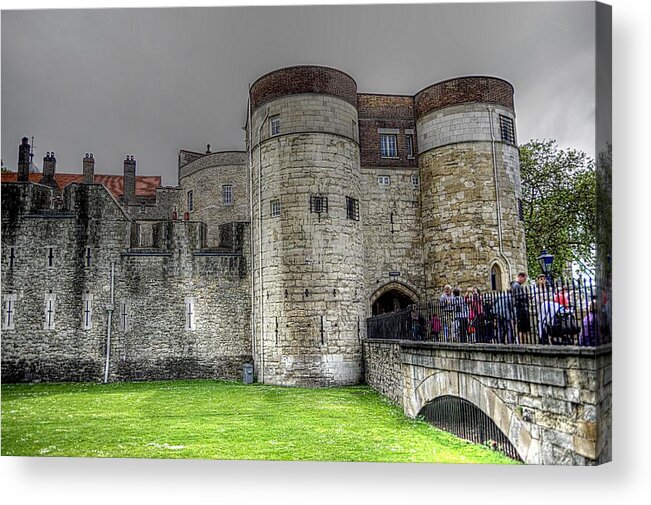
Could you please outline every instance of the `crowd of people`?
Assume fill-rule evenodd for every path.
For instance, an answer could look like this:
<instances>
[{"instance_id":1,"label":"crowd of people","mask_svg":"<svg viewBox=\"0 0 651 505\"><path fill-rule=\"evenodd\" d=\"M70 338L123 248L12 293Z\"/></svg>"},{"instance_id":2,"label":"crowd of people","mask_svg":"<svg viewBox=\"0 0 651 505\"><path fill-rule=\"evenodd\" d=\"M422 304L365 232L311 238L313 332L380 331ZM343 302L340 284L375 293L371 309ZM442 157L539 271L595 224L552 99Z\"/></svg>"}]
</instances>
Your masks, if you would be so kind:
<instances>
[{"instance_id":1,"label":"crowd of people","mask_svg":"<svg viewBox=\"0 0 651 505\"><path fill-rule=\"evenodd\" d=\"M411 312L411 339L467 343L533 344L554 344L592 346L597 342L596 300L591 291L577 293L577 289L568 290L567 286L553 286L543 274L539 276L534 285L528 284L526 272L520 272L507 291L482 294L476 287L468 287L463 295L460 288L446 285L437 303L430 303L425 309L414 307Z\"/></svg>"}]
</instances>

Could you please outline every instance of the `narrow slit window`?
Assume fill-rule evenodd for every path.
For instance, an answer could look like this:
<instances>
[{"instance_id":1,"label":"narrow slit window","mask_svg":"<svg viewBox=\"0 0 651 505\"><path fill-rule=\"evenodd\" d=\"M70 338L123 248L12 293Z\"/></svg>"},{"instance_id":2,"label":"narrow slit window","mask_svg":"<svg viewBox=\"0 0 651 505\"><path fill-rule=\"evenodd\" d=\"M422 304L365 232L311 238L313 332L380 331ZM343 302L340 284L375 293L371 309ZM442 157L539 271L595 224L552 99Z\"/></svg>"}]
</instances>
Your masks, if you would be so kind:
<instances>
[{"instance_id":1,"label":"narrow slit window","mask_svg":"<svg viewBox=\"0 0 651 505\"><path fill-rule=\"evenodd\" d=\"M51 246L47 248L47 255L46 260L48 268L54 267L55 263L55 248Z\"/></svg>"},{"instance_id":2,"label":"narrow slit window","mask_svg":"<svg viewBox=\"0 0 651 505\"><path fill-rule=\"evenodd\" d=\"M93 295L89 293L85 293L82 298L82 326L83 330L88 330L92 329L92 309Z\"/></svg>"},{"instance_id":3,"label":"narrow slit window","mask_svg":"<svg viewBox=\"0 0 651 505\"><path fill-rule=\"evenodd\" d=\"M10 270L13 269L16 263L16 252L17 250L15 246L11 246L9 247L8 258L8 267Z\"/></svg>"},{"instance_id":4,"label":"narrow slit window","mask_svg":"<svg viewBox=\"0 0 651 505\"><path fill-rule=\"evenodd\" d=\"M233 203L233 189L232 185L228 184L230 185L222 185L222 191L223 201L224 205L232 205Z\"/></svg>"},{"instance_id":5,"label":"narrow slit window","mask_svg":"<svg viewBox=\"0 0 651 505\"><path fill-rule=\"evenodd\" d=\"M130 321L130 316L129 305L126 299L120 299L119 320L119 328L121 332L126 333L129 331Z\"/></svg>"},{"instance_id":6,"label":"narrow slit window","mask_svg":"<svg viewBox=\"0 0 651 505\"><path fill-rule=\"evenodd\" d=\"M44 323L43 330L55 330L56 299L56 295L52 293L48 293L45 297L44 318Z\"/></svg>"},{"instance_id":7,"label":"narrow slit window","mask_svg":"<svg viewBox=\"0 0 651 505\"><path fill-rule=\"evenodd\" d=\"M92 266L92 262L93 258L92 253L92 248L88 245L85 249L84 255L84 259L83 259L85 267L87 267L88 268Z\"/></svg>"},{"instance_id":8,"label":"narrow slit window","mask_svg":"<svg viewBox=\"0 0 651 505\"><path fill-rule=\"evenodd\" d=\"M188 331L195 331L196 329L195 301L194 297L185 297L185 310L186 320L185 329Z\"/></svg>"},{"instance_id":9,"label":"narrow slit window","mask_svg":"<svg viewBox=\"0 0 651 505\"><path fill-rule=\"evenodd\" d=\"M193 195L193 191L191 190L187 192L187 207L188 211L193 211L194 209Z\"/></svg>"},{"instance_id":10,"label":"narrow slit window","mask_svg":"<svg viewBox=\"0 0 651 505\"><path fill-rule=\"evenodd\" d=\"M4 296L4 305L2 327L3 330L11 330L15 329L15 307L17 298L17 294L11 293Z\"/></svg>"},{"instance_id":11,"label":"narrow slit window","mask_svg":"<svg viewBox=\"0 0 651 505\"><path fill-rule=\"evenodd\" d=\"M406 154L408 159L413 159L414 157L413 138L413 134L407 134L405 137L405 146Z\"/></svg>"}]
</instances>

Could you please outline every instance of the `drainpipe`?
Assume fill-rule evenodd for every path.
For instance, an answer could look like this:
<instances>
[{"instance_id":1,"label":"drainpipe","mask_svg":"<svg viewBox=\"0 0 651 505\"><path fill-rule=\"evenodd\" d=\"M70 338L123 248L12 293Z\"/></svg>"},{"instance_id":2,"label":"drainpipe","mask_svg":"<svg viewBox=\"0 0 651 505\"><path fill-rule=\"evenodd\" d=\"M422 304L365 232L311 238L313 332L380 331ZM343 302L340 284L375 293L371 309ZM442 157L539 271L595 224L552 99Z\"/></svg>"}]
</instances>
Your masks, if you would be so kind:
<instances>
[{"instance_id":1,"label":"drainpipe","mask_svg":"<svg viewBox=\"0 0 651 505\"><path fill-rule=\"evenodd\" d=\"M252 121L251 114L250 91L251 87L249 83L249 92L247 104L248 112L247 110L248 118L247 130L249 155L247 158L249 173L249 213L251 221L250 253L251 263L253 267L254 255L254 242L252 221L253 217L253 196L252 192L253 180L253 158L251 122ZM252 354L255 363L256 349L257 349L256 342L255 298L254 294L255 284L254 276L252 271L251 276L251 319L252 343Z\"/></svg>"},{"instance_id":2,"label":"drainpipe","mask_svg":"<svg viewBox=\"0 0 651 505\"><path fill-rule=\"evenodd\" d=\"M493 122L492 107L488 107L489 119L491 138L492 160L496 200L496 211L498 227L498 233L499 251L500 255L507 265L509 274L509 282L513 277L512 270L512 266L507 256L505 255L503 245L503 235L501 211L501 203L499 189L498 171L497 167L496 158L495 143L496 141L494 133Z\"/></svg>"},{"instance_id":3,"label":"drainpipe","mask_svg":"<svg viewBox=\"0 0 651 505\"><path fill-rule=\"evenodd\" d=\"M104 380L104 384L108 383L108 378L110 359L111 332L112 330L112 317L114 309L114 262L111 262L110 285L110 303L106 306L107 316L107 328L106 351L105 359Z\"/></svg>"},{"instance_id":4,"label":"drainpipe","mask_svg":"<svg viewBox=\"0 0 651 505\"><path fill-rule=\"evenodd\" d=\"M261 363L260 372L261 382L264 382L264 317L263 306L264 302L263 289L263 274L262 270L263 266L262 257L262 209L261 205L262 171L261 138L261 131L269 115L269 108L267 108L265 117L262 121L258 130L258 158L259 162L258 199L258 217L259 239L259 248L258 252L259 260L259 285L260 307L260 335L261 333L260 350Z\"/></svg>"}]
</instances>

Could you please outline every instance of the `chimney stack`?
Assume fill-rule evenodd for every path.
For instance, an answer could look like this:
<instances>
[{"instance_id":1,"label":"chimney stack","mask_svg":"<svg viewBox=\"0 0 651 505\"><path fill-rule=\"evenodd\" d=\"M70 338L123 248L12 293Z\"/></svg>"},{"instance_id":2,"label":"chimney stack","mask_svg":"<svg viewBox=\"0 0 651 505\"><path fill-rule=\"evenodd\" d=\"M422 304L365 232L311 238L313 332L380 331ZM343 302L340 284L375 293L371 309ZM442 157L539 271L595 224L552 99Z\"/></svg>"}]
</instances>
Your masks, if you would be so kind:
<instances>
[{"instance_id":1,"label":"chimney stack","mask_svg":"<svg viewBox=\"0 0 651 505\"><path fill-rule=\"evenodd\" d=\"M47 152L46 156L43 159L43 175L40 181L40 184L48 185L54 188L58 188L58 185L55 179L56 160L54 152Z\"/></svg>"},{"instance_id":2,"label":"chimney stack","mask_svg":"<svg viewBox=\"0 0 651 505\"><path fill-rule=\"evenodd\" d=\"M136 162L133 155L127 155L124 161L124 176L123 197L124 203L129 204L135 203L135 194L136 172Z\"/></svg>"},{"instance_id":3,"label":"chimney stack","mask_svg":"<svg viewBox=\"0 0 651 505\"><path fill-rule=\"evenodd\" d=\"M27 137L23 137L22 142L19 147L18 162L18 168L17 181L22 182L28 182L29 178L30 158L30 152L31 148Z\"/></svg>"},{"instance_id":4,"label":"chimney stack","mask_svg":"<svg viewBox=\"0 0 651 505\"><path fill-rule=\"evenodd\" d=\"M86 153L83 159L83 174L84 178L83 183L86 184L90 184L94 183L94 169L95 161L92 153Z\"/></svg>"}]
</instances>

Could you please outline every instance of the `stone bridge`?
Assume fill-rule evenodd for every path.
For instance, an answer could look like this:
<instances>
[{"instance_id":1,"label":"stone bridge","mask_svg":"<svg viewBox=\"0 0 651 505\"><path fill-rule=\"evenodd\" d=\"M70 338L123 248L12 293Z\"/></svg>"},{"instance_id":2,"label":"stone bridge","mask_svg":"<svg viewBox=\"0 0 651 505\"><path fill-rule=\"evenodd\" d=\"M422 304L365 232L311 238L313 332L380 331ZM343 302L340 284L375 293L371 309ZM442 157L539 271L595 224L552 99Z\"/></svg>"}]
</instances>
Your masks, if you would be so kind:
<instances>
[{"instance_id":1,"label":"stone bridge","mask_svg":"<svg viewBox=\"0 0 651 505\"><path fill-rule=\"evenodd\" d=\"M364 340L365 378L369 385L403 408L405 414L412 418L418 416L424 407L436 399L446 396L456 397L469 402L490 418L508 439L521 459L528 464L592 465L611 460L611 370L612 354L610 345L597 348L476 344L459 344L386 340Z\"/></svg>"}]
</instances>

